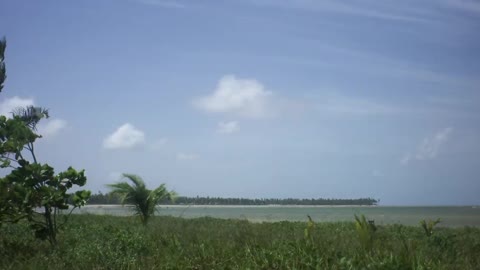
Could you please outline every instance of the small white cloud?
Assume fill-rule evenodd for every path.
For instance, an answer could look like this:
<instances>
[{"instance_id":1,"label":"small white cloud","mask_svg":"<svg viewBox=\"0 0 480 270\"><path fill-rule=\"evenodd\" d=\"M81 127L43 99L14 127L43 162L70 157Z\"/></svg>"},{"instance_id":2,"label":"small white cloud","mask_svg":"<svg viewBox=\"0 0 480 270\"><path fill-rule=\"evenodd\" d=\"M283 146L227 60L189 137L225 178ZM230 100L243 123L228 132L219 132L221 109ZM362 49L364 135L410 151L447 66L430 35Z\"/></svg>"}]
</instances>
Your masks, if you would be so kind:
<instances>
[{"instance_id":1,"label":"small white cloud","mask_svg":"<svg viewBox=\"0 0 480 270\"><path fill-rule=\"evenodd\" d=\"M226 134L230 134L239 131L240 128L238 122L236 121L230 121L228 122L221 122L218 124L217 131L219 133Z\"/></svg>"},{"instance_id":2,"label":"small white cloud","mask_svg":"<svg viewBox=\"0 0 480 270\"><path fill-rule=\"evenodd\" d=\"M118 128L118 129L106 138L103 143L103 147L107 149L125 149L132 148L141 144L145 143L145 137L144 132L136 128L132 124L126 123Z\"/></svg>"},{"instance_id":3,"label":"small white cloud","mask_svg":"<svg viewBox=\"0 0 480 270\"><path fill-rule=\"evenodd\" d=\"M268 106L270 96L272 95L272 92L265 90L264 86L261 83L254 79L243 79L237 78L233 75L226 75L220 79L214 93L208 96L200 98L194 101L194 104L199 108L209 112L222 113L234 113L242 116L251 117L262 117L267 116L270 114Z\"/></svg>"},{"instance_id":4,"label":"small white cloud","mask_svg":"<svg viewBox=\"0 0 480 270\"><path fill-rule=\"evenodd\" d=\"M45 122L40 122L39 126L38 127L38 133L44 137L45 138L52 137L59 133L59 132L67 126L67 122L65 120L59 119L54 119L50 120L46 120Z\"/></svg>"},{"instance_id":5,"label":"small white cloud","mask_svg":"<svg viewBox=\"0 0 480 270\"><path fill-rule=\"evenodd\" d=\"M8 117L12 115L10 114L17 108L21 107L25 107L34 105L34 100L31 98L21 98L17 96L13 96L15 97L5 99L4 101L0 103L0 115L4 115Z\"/></svg>"},{"instance_id":6,"label":"small white cloud","mask_svg":"<svg viewBox=\"0 0 480 270\"><path fill-rule=\"evenodd\" d=\"M195 154L191 153L177 153L177 160L193 160L198 158L199 157Z\"/></svg>"},{"instance_id":7,"label":"small white cloud","mask_svg":"<svg viewBox=\"0 0 480 270\"><path fill-rule=\"evenodd\" d=\"M402 158L401 163L404 164L408 164L412 159L419 160L429 160L433 159L437 157L441 147L448 141L449 137L454 128L448 127L437 132L434 136L425 138L422 143L418 148L415 154L407 154Z\"/></svg>"}]
</instances>

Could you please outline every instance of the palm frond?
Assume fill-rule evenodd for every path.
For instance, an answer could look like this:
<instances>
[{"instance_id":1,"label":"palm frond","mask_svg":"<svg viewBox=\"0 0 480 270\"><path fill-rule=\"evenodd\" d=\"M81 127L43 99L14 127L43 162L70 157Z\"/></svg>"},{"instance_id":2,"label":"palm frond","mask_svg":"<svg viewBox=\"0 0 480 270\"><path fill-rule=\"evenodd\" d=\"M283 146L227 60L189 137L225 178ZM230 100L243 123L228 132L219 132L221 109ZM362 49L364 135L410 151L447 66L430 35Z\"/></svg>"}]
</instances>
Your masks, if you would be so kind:
<instances>
[{"instance_id":1,"label":"palm frond","mask_svg":"<svg viewBox=\"0 0 480 270\"><path fill-rule=\"evenodd\" d=\"M134 207L134 214L139 216L145 225L149 219L155 212L156 205L162 200L166 199L171 200L176 194L167 190L165 184L160 185L159 187L153 190L147 189L144 182L141 177L137 175L123 173L122 178L128 179L132 183L124 182L120 182L108 185L106 185L113 190L110 192L118 194L122 197L122 204L131 203Z\"/></svg>"},{"instance_id":2,"label":"palm frond","mask_svg":"<svg viewBox=\"0 0 480 270\"><path fill-rule=\"evenodd\" d=\"M134 202L133 197L135 193L135 189L126 182L119 182L117 183L108 185L106 185L112 189L112 191L111 192L120 196L120 198L122 205L126 204L127 203L132 203Z\"/></svg>"},{"instance_id":3,"label":"palm frond","mask_svg":"<svg viewBox=\"0 0 480 270\"><path fill-rule=\"evenodd\" d=\"M18 117L19 118L29 127L34 130L36 130L36 126L38 123L42 118L49 118L49 114L48 109L47 109L40 107L30 106L26 106L28 107L19 107L15 109L12 113L14 117Z\"/></svg>"},{"instance_id":4,"label":"palm frond","mask_svg":"<svg viewBox=\"0 0 480 270\"><path fill-rule=\"evenodd\" d=\"M143 180L140 176L134 174L130 174L124 173L123 175L122 173L122 178L126 178L132 182L137 187L145 188L145 184Z\"/></svg>"}]
</instances>

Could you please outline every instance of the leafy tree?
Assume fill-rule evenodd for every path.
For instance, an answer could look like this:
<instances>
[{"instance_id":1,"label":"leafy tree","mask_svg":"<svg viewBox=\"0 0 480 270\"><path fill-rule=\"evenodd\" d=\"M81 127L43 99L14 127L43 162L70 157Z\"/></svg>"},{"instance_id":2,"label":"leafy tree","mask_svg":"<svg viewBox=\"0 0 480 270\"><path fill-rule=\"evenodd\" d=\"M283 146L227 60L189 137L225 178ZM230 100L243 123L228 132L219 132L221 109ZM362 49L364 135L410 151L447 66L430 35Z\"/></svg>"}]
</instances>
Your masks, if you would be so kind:
<instances>
[{"instance_id":1,"label":"leafy tree","mask_svg":"<svg viewBox=\"0 0 480 270\"><path fill-rule=\"evenodd\" d=\"M63 215L63 223L57 222L62 210L68 210L71 203L73 207L69 214L77 207L83 206L90 195L90 191L82 190L71 193L67 191L74 186L83 186L87 182L83 171L77 171L70 166L66 171L56 174L51 166L39 163L34 149L34 142L42 136L36 133L36 127L40 120L49 116L48 110L38 107L31 106L24 108L17 108L12 113L12 117L0 116L0 166L5 177L0 178L0 223L15 223L23 220L27 221L37 237L48 240L52 245L56 243L56 236L59 229L67 220L68 215ZM2 89L6 76L4 60L4 54L7 42L3 38L0 42L0 90Z\"/></svg>"},{"instance_id":2,"label":"leafy tree","mask_svg":"<svg viewBox=\"0 0 480 270\"><path fill-rule=\"evenodd\" d=\"M122 205L128 204L132 204L135 210L135 214L140 217L144 225L146 225L150 217L154 215L155 211L155 206L160 202L166 200L173 200L176 194L172 191L167 190L164 183L154 190L147 189L145 184L141 177L133 174L123 174L123 178L127 179L132 183L124 182L120 182L108 185L112 190L112 193L120 195Z\"/></svg>"}]
</instances>

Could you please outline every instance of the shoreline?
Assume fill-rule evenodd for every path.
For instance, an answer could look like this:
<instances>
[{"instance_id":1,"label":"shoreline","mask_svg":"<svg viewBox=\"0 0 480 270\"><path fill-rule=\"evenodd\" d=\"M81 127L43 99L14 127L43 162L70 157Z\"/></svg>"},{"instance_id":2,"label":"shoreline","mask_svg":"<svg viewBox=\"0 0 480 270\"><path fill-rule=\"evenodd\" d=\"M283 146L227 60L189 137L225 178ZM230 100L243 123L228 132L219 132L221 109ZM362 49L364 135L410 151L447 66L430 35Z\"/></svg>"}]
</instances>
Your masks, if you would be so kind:
<instances>
[{"instance_id":1,"label":"shoreline","mask_svg":"<svg viewBox=\"0 0 480 270\"><path fill-rule=\"evenodd\" d=\"M157 205L157 207L162 208L382 208L386 207L399 208L431 208L444 207L461 208L466 207L477 208L480 206L472 205L404 205L406 206L400 205ZM81 207L83 208L103 208L122 207L122 204L89 204L87 205ZM125 207L132 207L133 205L126 204Z\"/></svg>"},{"instance_id":2,"label":"shoreline","mask_svg":"<svg viewBox=\"0 0 480 270\"><path fill-rule=\"evenodd\" d=\"M288 208L325 208L336 207L340 208L351 207L379 207L372 205L157 205L157 207L164 208L184 208L188 207L193 208L283 208L281 207ZM108 208L111 207L122 207L122 204L89 204L81 207L95 207L99 208L104 207ZM125 207L129 207L134 206L126 204Z\"/></svg>"}]
</instances>

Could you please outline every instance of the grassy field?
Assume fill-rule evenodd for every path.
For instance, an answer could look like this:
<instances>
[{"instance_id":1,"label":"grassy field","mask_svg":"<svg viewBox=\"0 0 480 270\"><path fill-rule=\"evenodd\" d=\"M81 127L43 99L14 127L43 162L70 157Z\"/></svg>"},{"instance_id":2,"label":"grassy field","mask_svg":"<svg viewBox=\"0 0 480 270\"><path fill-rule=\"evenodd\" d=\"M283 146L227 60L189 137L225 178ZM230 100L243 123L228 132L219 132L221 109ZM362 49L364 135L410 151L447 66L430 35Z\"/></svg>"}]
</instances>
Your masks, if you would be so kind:
<instances>
[{"instance_id":1,"label":"grassy field","mask_svg":"<svg viewBox=\"0 0 480 270\"><path fill-rule=\"evenodd\" d=\"M0 229L0 269L480 269L480 229L468 227L460 228L435 228L433 233L429 238L420 226L387 225L378 227L376 231L366 231L358 230L353 222L321 223L296 222L252 223L242 220L229 220L209 218L186 219L170 217L154 217L146 227L142 226L136 218L129 217L86 215L74 215L59 236L58 246L54 248L49 247L48 243L37 240L23 224L2 225Z\"/></svg>"}]
</instances>

